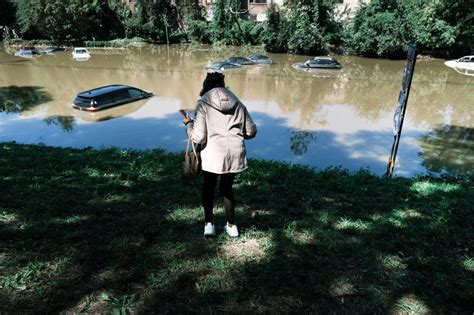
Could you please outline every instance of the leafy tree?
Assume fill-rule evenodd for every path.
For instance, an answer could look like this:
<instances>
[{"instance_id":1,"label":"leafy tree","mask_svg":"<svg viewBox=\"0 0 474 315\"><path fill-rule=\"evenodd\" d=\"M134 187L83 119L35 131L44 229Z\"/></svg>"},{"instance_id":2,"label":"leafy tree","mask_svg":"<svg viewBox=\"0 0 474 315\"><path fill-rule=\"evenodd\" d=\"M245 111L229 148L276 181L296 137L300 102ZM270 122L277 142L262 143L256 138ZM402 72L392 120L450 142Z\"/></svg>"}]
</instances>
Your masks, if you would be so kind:
<instances>
[{"instance_id":1,"label":"leafy tree","mask_svg":"<svg viewBox=\"0 0 474 315\"><path fill-rule=\"evenodd\" d=\"M44 38L41 35L41 26L38 24L43 21L46 17L43 9L45 5L45 0L25 0L17 2L17 14L16 12L17 21L20 27L20 33L26 38Z\"/></svg>"},{"instance_id":2,"label":"leafy tree","mask_svg":"<svg viewBox=\"0 0 474 315\"><path fill-rule=\"evenodd\" d=\"M297 53L312 54L318 54L321 52L325 51L323 37L316 21L315 21L313 13L310 7L306 6L297 5L290 8L289 15L289 29L290 37L289 35L288 45L291 50Z\"/></svg>"},{"instance_id":3,"label":"leafy tree","mask_svg":"<svg viewBox=\"0 0 474 315\"><path fill-rule=\"evenodd\" d=\"M25 38L47 38L56 41L75 40L98 39L107 39L123 35L123 29L120 22L113 11L108 6L107 2L95 0L72 0L68 1L56 0L23 0L18 3L17 19L21 30Z\"/></svg>"},{"instance_id":4,"label":"leafy tree","mask_svg":"<svg viewBox=\"0 0 474 315\"><path fill-rule=\"evenodd\" d=\"M167 41L171 33L175 31L178 28L176 7L168 0L139 0L135 8L135 12L129 16L125 22L125 26L127 37L140 37L154 41Z\"/></svg>"},{"instance_id":5,"label":"leafy tree","mask_svg":"<svg viewBox=\"0 0 474 315\"><path fill-rule=\"evenodd\" d=\"M1 1L0 2L0 12L2 12L0 15L0 26L7 26L11 27L16 22L15 15L15 7L14 3L9 0L3 0Z\"/></svg>"},{"instance_id":6,"label":"leafy tree","mask_svg":"<svg viewBox=\"0 0 474 315\"><path fill-rule=\"evenodd\" d=\"M241 2L240 0L216 0L213 9L213 18L210 24L210 38L213 43L237 45L250 43L249 34L244 31L242 27L242 19L240 18Z\"/></svg>"},{"instance_id":7,"label":"leafy tree","mask_svg":"<svg viewBox=\"0 0 474 315\"><path fill-rule=\"evenodd\" d=\"M346 37L346 41L347 47L351 52L368 56L394 55L401 52L402 47L407 43L407 34L404 33L404 25L402 25L402 21L399 17L400 14L397 9L397 4L395 0L375 0L368 4L362 3L354 18L352 26L347 30L350 36Z\"/></svg>"},{"instance_id":8,"label":"leafy tree","mask_svg":"<svg viewBox=\"0 0 474 315\"><path fill-rule=\"evenodd\" d=\"M466 51L472 49L473 36L474 14L465 0L373 0L369 3L361 5L351 24L346 27L344 37L346 52L370 56L396 57L405 55L407 43L416 42L420 50L431 52L442 51L448 52L454 48L462 48Z\"/></svg>"},{"instance_id":9,"label":"leafy tree","mask_svg":"<svg viewBox=\"0 0 474 315\"><path fill-rule=\"evenodd\" d=\"M198 0L179 0L174 3L176 3L176 7L179 29L187 33L188 39L194 42L210 43L211 42L210 38L209 25L205 18L205 8L200 5Z\"/></svg>"},{"instance_id":10,"label":"leafy tree","mask_svg":"<svg viewBox=\"0 0 474 315\"><path fill-rule=\"evenodd\" d=\"M267 19L264 24L262 34L262 41L264 44L266 51L273 52L285 52L288 50L287 29L287 21L283 14L280 11L277 6L272 5L267 12Z\"/></svg>"},{"instance_id":11,"label":"leafy tree","mask_svg":"<svg viewBox=\"0 0 474 315\"><path fill-rule=\"evenodd\" d=\"M3 37L7 37L11 34L10 33L9 29L15 27L16 21L15 12L16 14L16 8L14 4L14 3L9 0L2 0L4 1L0 1L0 12L2 12L0 15L0 41Z\"/></svg>"},{"instance_id":12,"label":"leafy tree","mask_svg":"<svg viewBox=\"0 0 474 315\"><path fill-rule=\"evenodd\" d=\"M334 2L322 0L302 0L298 1L286 1L282 9L272 8L268 11L263 33L262 38L267 50L278 52L289 50L296 53L313 54L319 54L326 51L330 41L338 37L334 34L339 31L339 26L334 17Z\"/></svg>"}]
</instances>

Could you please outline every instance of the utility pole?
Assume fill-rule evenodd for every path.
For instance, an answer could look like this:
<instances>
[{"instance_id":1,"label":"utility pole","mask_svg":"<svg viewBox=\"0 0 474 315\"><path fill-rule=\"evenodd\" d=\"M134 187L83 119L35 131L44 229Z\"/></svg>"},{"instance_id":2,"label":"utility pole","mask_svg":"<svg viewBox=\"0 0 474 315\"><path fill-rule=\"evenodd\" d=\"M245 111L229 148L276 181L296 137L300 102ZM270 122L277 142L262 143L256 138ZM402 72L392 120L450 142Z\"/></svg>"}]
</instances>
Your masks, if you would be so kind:
<instances>
[{"instance_id":1,"label":"utility pole","mask_svg":"<svg viewBox=\"0 0 474 315\"><path fill-rule=\"evenodd\" d=\"M393 172L400 139L407 105L407 102L411 86L412 79L415 67L416 59L416 44L409 44L408 47L407 59L405 67L404 72L402 83L402 88L399 94L398 103L394 116L393 121L393 129L394 139L390 155L387 166L387 170L385 174L386 177L392 177Z\"/></svg>"}]
</instances>

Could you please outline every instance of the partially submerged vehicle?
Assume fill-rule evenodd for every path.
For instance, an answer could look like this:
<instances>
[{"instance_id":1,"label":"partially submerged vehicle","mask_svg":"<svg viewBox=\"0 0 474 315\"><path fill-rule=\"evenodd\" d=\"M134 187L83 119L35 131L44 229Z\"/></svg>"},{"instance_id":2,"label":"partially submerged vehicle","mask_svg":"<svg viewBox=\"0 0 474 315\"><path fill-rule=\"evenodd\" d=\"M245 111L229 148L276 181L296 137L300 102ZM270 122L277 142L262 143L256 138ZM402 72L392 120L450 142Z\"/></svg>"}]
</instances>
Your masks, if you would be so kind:
<instances>
[{"instance_id":1,"label":"partially submerged vehicle","mask_svg":"<svg viewBox=\"0 0 474 315\"><path fill-rule=\"evenodd\" d=\"M474 55L469 55L471 56L465 56L458 59L446 61L444 64L449 67L454 68L466 70L473 70L474 72Z\"/></svg>"},{"instance_id":2,"label":"partially submerged vehicle","mask_svg":"<svg viewBox=\"0 0 474 315\"><path fill-rule=\"evenodd\" d=\"M153 93L144 91L137 88L124 85L109 85L78 93L72 104L72 108L91 112L95 112L104 109L148 98L154 95Z\"/></svg>"},{"instance_id":3,"label":"partially submerged vehicle","mask_svg":"<svg viewBox=\"0 0 474 315\"><path fill-rule=\"evenodd\" d=\"M293 64L293 67L296 68L301 69L299 68L306 69L339 69L341 68L341 64L335 59L331 57L320 56L306 61L302 63L297 63Z\"/></svg>"},{"instance_id":4,"label":"partially submerged vehicle","mask_svg":"<svg viewBox=\"0 0 474 315\"><path fill-rule=\"evenodd\" d=\"M212 65L205 67L210 70L223 71L231 69L240 68L241 66L237 64L231 63L224 61L220 61L222 62L218 62L211 64Z\"/></svg>"},{"instance_id":5,"label":"partially submerged vehicle","mask_svg":"<svg viewBox=\"0 0 474 315\"><path fill-rule=\"evenodd\" d=\"M254 54L249 57L250 61L251 59L254 63L259 64L271 64L273 63L272 59L264 55L256 54Z\"/></svg>"},{"instance_id":6,"label":"partially submerged vehicle","mask_svg":"<svg viewBox=\"0 0 474 315\"><path fill-rule=\"evenodd\" d=\"M256 62L252 60L244 57L230 57L223 61L226 62L239 65L254 65L255 63Z\"/></svg>"},{"instance_id":7,"label":"partially submerged vehicle","mask_svg":"<svg viewBox=\"0 0 474 315\"><path fill-rule=\"evenodd\" d=\"M66 48L62 47L48 47L46 48L41 50L42 53L47 54L52 54L60 52L62 52L66 51Z\"/></svg>"},{"instance_id":8,"label":"partially submerged vehicle","mask_svg":"<svg viewBox=\"0 0 474 315\"><path fill-rule=\"evenodd\" d=\"M30 58L37 57L42 55L42 53L33 47L28 47L20 49L16 53L15 51L15 56L25 58Z\"/></svg>"},{"instance_id":9,"label":"partially submerged vehicle","mask_svg":"<svg viewBox=\"0 0 474 315\"><path fill-rule=\"evenodd\" d=\"M86 48L82 47L77 47L73 49L72 54L73 58L79 61L88 60L91 56L89 52Z\"/></svg>"}]
</instances>

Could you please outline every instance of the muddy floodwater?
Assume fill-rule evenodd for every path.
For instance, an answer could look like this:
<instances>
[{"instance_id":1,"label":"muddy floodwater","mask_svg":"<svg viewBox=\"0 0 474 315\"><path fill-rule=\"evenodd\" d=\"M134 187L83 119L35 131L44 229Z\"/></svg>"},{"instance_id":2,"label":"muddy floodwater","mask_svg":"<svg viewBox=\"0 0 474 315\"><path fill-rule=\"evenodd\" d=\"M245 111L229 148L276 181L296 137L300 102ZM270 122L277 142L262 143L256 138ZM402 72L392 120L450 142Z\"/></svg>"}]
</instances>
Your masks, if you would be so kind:
<instances>
[{"instance_id":1,"label":"muddy floodwater","mask_svg":"<svg viewBox=\"0 0 474 315\"><path fill-rule=\"evenodd\" d=\"M84 61L75 61L70 51L28 59L14 56L14 51L0 51L0 142L9 141L67 147L116 147L140 150L160 148L175 152L184 151L186 138L178 109L193 110L206 73L205 66L232 56L247 56L263 50L258 47L235 48L187 45L157 46L118 50L91 49L91 59ZM293 63L302 62L312 57L286 54L267 54L276 64L261 66L247 66L225 72L227 85L246 104L258 127L257 137L247 142L248 157L275 160L307 165L320 169L339 166L354 171L365 168L378 175L384 175L393 140L393 117L401 85L405 61L382 60L343 56L334 56L343 65L341 70L317 70L309 72L291 67ZM459 73L443 64L444 60L418 60L415 69L394 174L400 176L431 173L472 174L474 162L474 77ZM71 103L78 92L110 84L127 84L156 94L152 98L94 113L82 112L72 108Z\"/></svg>"}]
</instances>

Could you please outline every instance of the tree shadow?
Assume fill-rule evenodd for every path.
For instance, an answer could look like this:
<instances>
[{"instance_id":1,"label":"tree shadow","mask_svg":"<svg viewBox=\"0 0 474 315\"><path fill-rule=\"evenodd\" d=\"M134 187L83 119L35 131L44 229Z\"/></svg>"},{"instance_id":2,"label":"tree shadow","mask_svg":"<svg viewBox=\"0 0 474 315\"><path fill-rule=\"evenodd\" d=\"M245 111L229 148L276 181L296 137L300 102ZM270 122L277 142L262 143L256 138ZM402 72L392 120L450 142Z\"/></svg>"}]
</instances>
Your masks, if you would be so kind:
<instances>
[{"instance_id":1,"label":"tree shadow","mask_svg":"<svg viewBox=\"0 0 474 315\"><path fill-rule=\"evenodd\" d=\"M61 127L61 129L65 132L71 133L73 131L75 123L75 117L73 116L59 116L55 115L57 116L50 116L44 119L47 125L55 125Z\"/></svg>"},{"instance_id":2,"label":"tree shadow","mask_svg":"<svg viewBox=\"0 0 474 315\"><path fill-rule=\"evenodd\" d=\"M15 113L19 113L30 109L36 106L53 100L52 96L42 87L36 86L8 86L6 87L0 87L0 112Z\"/></svg>"}]
</instances>

